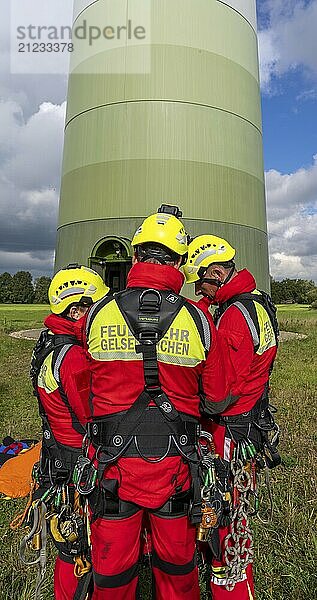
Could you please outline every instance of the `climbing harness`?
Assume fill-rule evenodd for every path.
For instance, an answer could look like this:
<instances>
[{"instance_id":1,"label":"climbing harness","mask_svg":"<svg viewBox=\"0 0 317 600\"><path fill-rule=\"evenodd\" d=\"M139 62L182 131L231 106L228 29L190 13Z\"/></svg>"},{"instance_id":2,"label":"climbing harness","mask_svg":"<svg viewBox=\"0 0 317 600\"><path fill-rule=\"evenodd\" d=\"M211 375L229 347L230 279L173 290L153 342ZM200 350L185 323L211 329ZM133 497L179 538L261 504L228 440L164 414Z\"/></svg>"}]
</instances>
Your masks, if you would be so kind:
<instances>
[{"instance_id":1,"label":"climbing harness","mask_svg":"<svg viewBox=\"0 0 317 600\"><path fill-rule=\"evenodd\" d=\"M71 561L74 565L74 574L82 582L76 593L76 600L82 600L86 597L91 579L91 566L89 558L90 544L88 526L88 506L79 496L71 480L76 462L82 450L65 446L57 442L43 407L38 389L38 378L45 359L52 353L52 373L58 385L59 392L71 415L73 425L80 434L85 432L72 410L62 386L60 378L60 366L69 349L78 342L73 336L61 335L53 335L46 329L41 335L33 351L30 374L35 394L38 399L43 428L43 438L41 460L34 465L32 476L33 482L32 496L24 513L11 524L14 529L25 522L31 530L23 539L20 548L20 558L25 565L38 565L38 575L35 596L36 600L40 598L46 567L47 533L49 533L62 559ZM27 558L30 551L35 553L35 557Z\"/></svg>"},{"instance_id":2,"label":"climbing harness","mask_svg":"<svg viewBox=\"0 0 317 600\"><path fill-rule=\"evenodd\" d=\"M102 482L104 469L109 465L114 463L121 457L140 457L147 462L154 463L160 462L168 456L181 456L190 466L193 484L193 496L190 513L192 523L199 523L201 519L201 501L198 474L197 435L199 428L197 419L175 409L174 405L162 389L160 385L157 352L157 346L166 333L181 310L185 306L195 324L206 352L210 346L210 332L207 318L194 306L189 304L186 299L174 293L152 289L135 289L122 292L114 296L114 300L108 297L99 305L99 309L105 307L108 302L115 301L129 329L138 342L135 348L136 353L142 354L145 385L144 389L129 410L105 417L96 418L88 424L88 437L95 450L95 455L92 461L80 459L75 474L77 490L89 494L95 482ZM91 321L87 321L87 338L89 339ZM94 461L98 464L97 475L94 471Z\"/></svg>"}]
</instances>

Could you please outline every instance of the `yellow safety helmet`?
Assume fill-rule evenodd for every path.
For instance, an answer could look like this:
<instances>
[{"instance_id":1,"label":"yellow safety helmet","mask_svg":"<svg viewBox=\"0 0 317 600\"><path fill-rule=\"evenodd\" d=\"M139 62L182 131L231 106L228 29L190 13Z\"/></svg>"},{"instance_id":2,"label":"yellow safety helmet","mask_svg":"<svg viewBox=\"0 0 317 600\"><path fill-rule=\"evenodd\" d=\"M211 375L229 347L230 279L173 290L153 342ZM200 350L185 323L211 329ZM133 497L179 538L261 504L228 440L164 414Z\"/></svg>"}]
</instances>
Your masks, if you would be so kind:
<instances>
[{"instance_id":1,"label":"yellow safety helmet","mask_svg":"<svg viewBox=\"0 0 317 600\"><path fill-rule=\"evenodd\" d=\"M188 251L188 238L183 223L174 215L162 212L154 214L146 218L136 232L132 240L132 246L135 247L147 243L153 242L162 245L176 254L182 256L186 255Z\"/></svg>"},{"instance_id":2,"label":"yellow safety helmet","mask_svg":"<svg viewBox=\"0 0 317 600\"><path fill-rule=\"evenodd\" d=\"M186 283L192 283L199 280L210 265L214 263L219 264L233 260L236 252L234 248L225 240L213 235L201 235L192 240L188 248L188 260L183 268L186 279Z\"/></svg>"},{"instance_id":3,"label":"yellow safety helmet","mask_svg":"<svg viewBox=\"0 0 317 600\"><path fill-rule=\"evenodd\" d=\"M61 314L73 303L78 303L82 302L89 305L99 300L109 292L109 288L105 284L101 277L94 271L84 266L74 265L69 266L57 272L51 282L48 293L49 300L51 311L55 314Z\"/></svg>"}]
</instances>

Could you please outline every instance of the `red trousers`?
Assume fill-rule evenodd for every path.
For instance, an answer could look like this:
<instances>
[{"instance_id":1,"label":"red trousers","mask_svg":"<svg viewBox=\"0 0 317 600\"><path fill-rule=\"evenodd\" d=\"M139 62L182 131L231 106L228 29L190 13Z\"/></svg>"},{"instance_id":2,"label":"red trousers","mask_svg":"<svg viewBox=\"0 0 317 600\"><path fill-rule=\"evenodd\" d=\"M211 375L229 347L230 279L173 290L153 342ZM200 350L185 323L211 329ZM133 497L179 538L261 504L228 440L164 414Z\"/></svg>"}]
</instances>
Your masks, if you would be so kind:
<instances>
[{"instance_id":1,"label":"red trousers","mask_svg":"<svg viewBox=\"0 0 317 600\"><path fill-rule=\"evenodd\" d=\"M76 592L80 590L84 583L83 578L77 579L74 573L74 563L63 561L59 555L56 560L54 574L54 596L55 600L73 600L75 596Z\"/></svg>"},{"instance_id":2,"label":"red trousers","mask_svg":"<svg viewBox=\"0 0 317 600\"><path fill-rule=\"evenodd\" d=\"M236 584L233 590L229 592L225 588L226 581L225 574L225 562L213 559L212 564L211 588L213 600L254 600L254 586L252 568L251 563L247 568L242 580ZM234 446L234 442L230 439L226 437L226 427L213 423L211 426L215 447L215 452L225 459L231 460ZM224 541L230 529L226 527L219 528L220 542L223 551Z\"/></svg>"},{"instance_id":3,"label":"red trousers","mask_svg":"<svg viewBox=\"0 0 317 600\"><path fill-rule=\"evenodd\" d=\"M99 518L91 524L92 558L94 574L94 585L93 600L135 600L138 596L138 564L142 548L140 540L143 524L144 509L141 509L126 518L117 517L111 518L105 517ZM152 550L152 563L156 600L199 600L198 570L196 564L195 546L196 528L190 524L187 516L175 517L163 517L148 511L151 530Z\"/></svg>"},{"instance_id":4,"label":"red trousers","mask_svg":"<svg viewBox=\"0 0 317 600\"><path fill-rule=\"evenodd\" d=\"M56 560L54 574L54 594L55 600L73 600L75 594L77 589L78 584L78 580L74 574L74 564L69 563L64 561L58 556Z\"/></svg>"}]
</instances>

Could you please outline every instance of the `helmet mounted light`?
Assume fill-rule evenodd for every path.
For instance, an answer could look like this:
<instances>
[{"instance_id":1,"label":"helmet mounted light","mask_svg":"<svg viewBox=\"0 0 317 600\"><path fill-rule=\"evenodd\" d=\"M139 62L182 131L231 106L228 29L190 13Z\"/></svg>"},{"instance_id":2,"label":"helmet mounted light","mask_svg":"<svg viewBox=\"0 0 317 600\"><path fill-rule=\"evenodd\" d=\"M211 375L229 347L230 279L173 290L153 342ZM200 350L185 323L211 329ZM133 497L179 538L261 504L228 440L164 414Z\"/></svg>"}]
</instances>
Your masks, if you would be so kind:
<instances>
[{"instance_id":1,"label":"helmet mounted light","mask_svg":"<svg viewBox=\"0 0 317 600\"><path fill-rule=\"evenodd\" d=\"M160 213L170 214L174 216L178 219L180 219L183 215L182 211L180 210L178 206L165 204L162 204L160 208L159 208L157 212Z\"/></svg>"}]
</instances>

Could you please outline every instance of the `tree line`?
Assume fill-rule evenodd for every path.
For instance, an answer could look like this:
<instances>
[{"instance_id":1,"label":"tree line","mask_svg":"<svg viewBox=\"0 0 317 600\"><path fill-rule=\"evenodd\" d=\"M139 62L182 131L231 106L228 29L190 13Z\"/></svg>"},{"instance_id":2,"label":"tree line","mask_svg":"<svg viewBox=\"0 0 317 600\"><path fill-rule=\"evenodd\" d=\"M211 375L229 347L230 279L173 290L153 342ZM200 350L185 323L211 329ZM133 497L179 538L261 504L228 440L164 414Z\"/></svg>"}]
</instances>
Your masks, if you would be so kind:
<instances>
[{"instance_id":1,"label":"tree line","mask_svg":"<svg viewBox=\"0 0 317 600\"><path fill-rule=\"evenodd\" d=\"M27 271L19 271L13 276L7 272L0 275L0 303L44 304L48 302L48 289L52 278L44 276L37 278L34 282L31 273ZM298 279L285 279L281 281L276 281L271 278L271 292L273 301L277 304L292 303L307 304L317 308L317 287L313 281Z\"/></svg>"},{"instance_id":2,"label":"tree line","mask_svg":"<svg viewBox=\"0 0 317 600\"><path fill-rule=\"evenodd\" d=\"M271 282L271 292L272 298L275 304L295 303L311 305L313 308L317 308L317 287L313 281L298 279L285 279L281 281L276 281L272 279Z\"/></svg>"},{"instance_id":3,"label":"tree line","mask_svg":"<svg viewBox=\"0 0 317 600\"><path fill-rule=\"evenodd\" d=\"M0 275L0 303L35 304L44 304L48 303L48 290L51 282L51 278L44 276L37 278L34 282L31 273L26 271L20 271L12 276L10 273L6 272Z\"/></svg>"}]
</instances>

